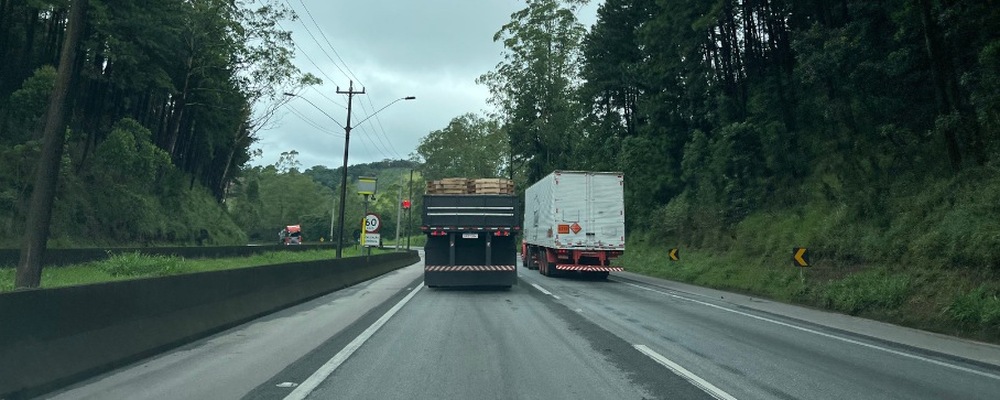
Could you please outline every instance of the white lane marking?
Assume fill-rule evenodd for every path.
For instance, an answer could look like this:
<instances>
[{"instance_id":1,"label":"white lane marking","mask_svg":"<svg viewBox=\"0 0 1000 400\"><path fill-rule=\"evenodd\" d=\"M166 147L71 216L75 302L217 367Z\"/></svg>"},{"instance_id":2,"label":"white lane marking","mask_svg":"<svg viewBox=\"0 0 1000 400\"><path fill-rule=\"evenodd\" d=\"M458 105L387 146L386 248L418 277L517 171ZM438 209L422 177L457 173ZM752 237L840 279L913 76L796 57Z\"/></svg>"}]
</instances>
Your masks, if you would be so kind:
<instances>
[{"instance_id":1,"label":"white lane marking","mask_svg":"<svg viewBox=\"0 0 1000 400\"><path fill-rule=\"evenodd\" d=\"M560 297L554 294L537 284L533 283L530 284L543 293L552 297L558 300L560 299Z\"/></svg>"},{"instance_id":2,"label":"white lane marking","mask_svg":"<svg viewBox=\"0 0 1000 400\"><path fill-rule=\"evenodd\" d=\"M637 288L662 294L678 299L692 302L721 310L755 319L806 332L860 346L885 352L961 371L978 375L996 380L1000 380L1000 375L989 373L909 353L863 342L856 340L827 333L804 327L791 324L776 320L747 313L713 304L662 291L627 282L618 281Z\"/></svg>"},{"instance_id":3,"label":"white lane marking","mask_svg":"<svg viewBox=\"0 0 1000 400\"><path fill-rule=\"evenodd\" d=\"M283 399L288 400L303 400L325 380L372 336L397 312L420 291L424 284L422 281L415 289L389 310L327 362L322 366L287 396Z\"/></svg>"},{"instance_id":4,"label":"white lane marking","mask_svg":"<svg viewBox=\"0 0 1000 400\"><path fill-rule=\"evenodd\" d=\"M686 369L663 356L655 351L644 345L638 344L632 346L658 363L669 369L676 374L687 380L718 400L736 400L736 398Z\"/></svg>"}]
</instances>

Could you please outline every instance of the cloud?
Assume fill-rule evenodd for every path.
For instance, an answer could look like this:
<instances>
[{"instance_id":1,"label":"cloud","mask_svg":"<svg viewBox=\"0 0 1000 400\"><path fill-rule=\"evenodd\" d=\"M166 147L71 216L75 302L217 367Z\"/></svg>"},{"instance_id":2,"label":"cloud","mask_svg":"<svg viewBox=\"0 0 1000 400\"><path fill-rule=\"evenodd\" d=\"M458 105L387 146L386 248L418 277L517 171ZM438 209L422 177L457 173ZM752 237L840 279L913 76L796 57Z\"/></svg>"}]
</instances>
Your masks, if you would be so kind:
<instances>
[{"instance_id":1,"label":"cloud","mask_svg":"<svg viewBox=\"0 0 1000 400\"><path fill-rule=\"evenodd\" d=\"M275 128L260 133L256 147L262 150L262 157L251 162L256 165L274 164L282 151L297 150L304 169L316 165L339 166L343 163L344 131L340 126L346 123L346 95L335 94L337 87L345 91L351 80L364 87L366 94L354 96L353 115L349 162L353 164L408 157L414 151L422 137L435 130L444 128L451 119L467 112L481 112L487 109L488 89L474 82L477 77L495 67L502 57L502 47L493 41L493 36L515 11L524 7L523 2L511 0L433 0L411 1L386 0L346 1L288 0L300 16L300 21L282 23L283 28L291 30L298 48L295 62L298 67L323 79L325 84L302 92L303 99L294 99L280 114L280 121ZM356 124L395 99L413 95L418 99L395 103L360 125ZM593 20L597 6L596 2L580 12L581 20L589 25Z\"/></svg>"}]
</instances>

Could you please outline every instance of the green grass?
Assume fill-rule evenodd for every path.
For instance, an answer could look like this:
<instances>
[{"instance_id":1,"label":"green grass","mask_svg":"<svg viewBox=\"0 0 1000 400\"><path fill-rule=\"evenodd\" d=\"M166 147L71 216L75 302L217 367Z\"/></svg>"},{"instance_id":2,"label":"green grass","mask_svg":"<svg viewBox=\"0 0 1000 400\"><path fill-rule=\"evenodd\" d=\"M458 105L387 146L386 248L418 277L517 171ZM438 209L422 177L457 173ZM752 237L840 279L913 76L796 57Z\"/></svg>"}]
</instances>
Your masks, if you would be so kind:
<instances>
[{"instance_id":1,"label":"green grass","mask_svg":"<svg viewBox=\"0 0 1000 400\"><path fill-rule=\"evenodd\" d=\"M420 234L422 235L415 235L410 237L410 245L411 249L416 248L421 248L425 245L426 241L426 235ZM383 246L391 246L395 244L395 237L390 238L386 237L387 238L383 238ZM407 239L405 236L401 236L399 240L402 247L406 247Z\"/></svg>"},{"instance_id":2,"label":"green grass","mask_svg":"<svg viewBox=\"0 0 1000 400\"><path fill-rule=\"evenodd\" d=\"M890 273L882 268L876 268L850 275L845 278L833 281L827 284L822 293L822 299L827 308L855 315L871 310L895 310L902 306L908 297L912 288L910 276L900 273Z\"/></svg>"},{"instance_id":3,"label":"green grass","mask_svg":"<svg viewBox=\"0 0 1000 400\"><path fill-rule=\"evenodd\" d=\"M181 257L149 255L138 253L127 253L111 255L108 259L67 266L42 268L41 288L48 288L152 277L157 277L190 273L231 269L286 263L311 261L335 258L334 250L313 250L293 252L282 251L263 253L247 257L208 259L185 259ZM0 273L0 292L12 291L14 287L15 268L1 268ZM361 249L345 248L344 257L361 256ZM389 249L380 250L376 248L372 250L372 254L381 254L393 251Z\"/></svg>"},{"instance_id":4,"label":"green grass","mask_svg":"<svg viewBox=\"0 0 1000 400\"><path fill-rule=\"evenodd\" d=\"M791 247L784 253L749 254L739 251L700 250L681 247L681 261L670 261L667 256L668 246L644 241L629 241L625 255L618 261L626 270L651 276L825 309L911 327L992 342L1000 344L1000 285L994 276L950 268L908 265L904 266L838 262L831 259L812 259L813 267L800 270L790 265Z\"/></svg>"},{"instance_id":5,"label":"green grass","mask_svg":"<svg viewBox=\"0 0 1000 400\"><path fill-rule=\"evenodd\" d=\"M978 326L985 329L1000 329L1000 288L996 285L989 285L983 284L973 290L957 296L945 311L951 318L966 326Z\"/></svg>"},{"instance_id":6,"label":"green grass","mask_svg":"<svg viewBox=\"0 0 1000 400\"><path fill-rule=\"evenodd\" d=\"M754 259L730 253L724 254L681 248L680 253L680 261L671 261L667 255L668 248L640 242L631 242L626 245L627 251L618 261L627 271L704 286L744 293L751 293L783 301L793 301L803 293L804 285L799 279L798 272L790 267L766 264L760 259Z\"/></svg>"}]
</instances>

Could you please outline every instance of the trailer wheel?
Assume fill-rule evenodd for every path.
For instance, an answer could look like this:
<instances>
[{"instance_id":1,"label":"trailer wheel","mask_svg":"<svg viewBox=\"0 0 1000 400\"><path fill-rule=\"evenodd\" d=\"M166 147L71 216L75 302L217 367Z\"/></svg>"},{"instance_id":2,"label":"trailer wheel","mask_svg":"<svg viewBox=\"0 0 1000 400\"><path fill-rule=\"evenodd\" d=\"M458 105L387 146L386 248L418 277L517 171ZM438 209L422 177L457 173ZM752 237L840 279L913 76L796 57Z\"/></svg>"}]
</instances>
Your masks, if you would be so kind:
<instances>
[{"instance_id":1,"label":"trailer wheel","mask_svg":"<svg viewBox=\"0 0 1000 400\"><path fill-rule=\"evenodd\" d=\"M548 267L547 258L543 257L542 250L538 249L535 253L537 260L539 273L544 276L548 276Z\"/></svg>"},{"instance_id":2,"label":"trailer wheel","mask_svg":"<svg viewBox=\"0 0 1000 400\"><path fill-rule=\"evenodd\" d=\"M551 264L549 263L545 254L545 250L539 250L538 254L539 266L539 270L541 274L547 276L551 277L555 275Z\"/></svg>"},{"instance_id":3,"label":"trailer wheel","mask_svg":"<svg viewBox=\"0 0 1000 400\"><path fill-rule=\"evenodd\" d=\"M538 273L549 277L549 260L542 256L542 250L536 250L535 253L535 257L538 257Z\"/></svg>"}]
</instances>

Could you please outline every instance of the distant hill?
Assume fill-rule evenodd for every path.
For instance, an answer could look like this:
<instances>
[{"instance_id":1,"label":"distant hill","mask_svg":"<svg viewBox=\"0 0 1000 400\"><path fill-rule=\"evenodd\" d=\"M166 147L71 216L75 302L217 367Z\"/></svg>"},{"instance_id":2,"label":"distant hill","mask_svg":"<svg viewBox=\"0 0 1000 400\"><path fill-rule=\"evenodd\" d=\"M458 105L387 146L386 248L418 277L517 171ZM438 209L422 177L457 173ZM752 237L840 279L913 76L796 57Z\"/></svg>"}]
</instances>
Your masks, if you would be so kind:
<instances>
[{"instance_id":1,"label":"distant hill","mask_svg":"<svg viewBox=\"0 0 1000 400\"><path fill-rule=\"evenodd\" d=\"M409 170L418 168L421 164L417 162L406 160L391 160L387 159L381 161L369 163L352 165L348 167L348 181L353 182L357 181L358 177L365 176L375 177L379 178L380 182L398 181L401 175L408 174ZM338 190L342 176L342 167L331 169L322 165L317 165L304 170L303 174L309 176L322 185L334 190Z\"/></svg>"}]
</instances>

